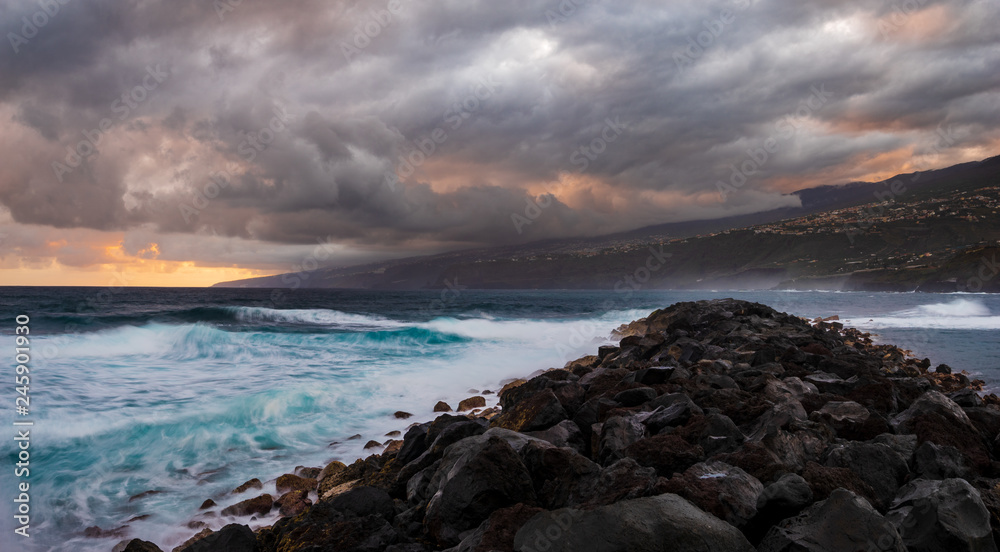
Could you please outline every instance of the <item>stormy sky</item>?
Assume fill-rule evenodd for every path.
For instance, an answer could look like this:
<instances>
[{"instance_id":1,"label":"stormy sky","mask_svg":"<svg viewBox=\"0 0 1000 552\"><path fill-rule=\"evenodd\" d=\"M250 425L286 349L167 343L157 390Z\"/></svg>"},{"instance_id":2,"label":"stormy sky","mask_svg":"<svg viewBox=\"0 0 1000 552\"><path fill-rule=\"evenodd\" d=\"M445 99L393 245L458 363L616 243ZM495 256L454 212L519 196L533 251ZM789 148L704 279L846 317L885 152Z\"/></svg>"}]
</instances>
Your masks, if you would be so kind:
<instances>
[{"instance_id":1,"label":"stormy sky","mask_svg":"<svg viewBox=\"0 0 1000 552\"><path fill-rule=\"evenodd\" d=\"M994 0L822 0L791 2L768 0L438 0L285 1L241 0L0 0L0 249L0 283L102 283L111 272L132 283L203 284L234 277L287 271L323 241L337 264L555 237L595 235L664 222L725 216L796 204L787 192L816 185L880 179L902 172L947 166L1000 154L1000 5Z\"/></svg>"}]
</instances>

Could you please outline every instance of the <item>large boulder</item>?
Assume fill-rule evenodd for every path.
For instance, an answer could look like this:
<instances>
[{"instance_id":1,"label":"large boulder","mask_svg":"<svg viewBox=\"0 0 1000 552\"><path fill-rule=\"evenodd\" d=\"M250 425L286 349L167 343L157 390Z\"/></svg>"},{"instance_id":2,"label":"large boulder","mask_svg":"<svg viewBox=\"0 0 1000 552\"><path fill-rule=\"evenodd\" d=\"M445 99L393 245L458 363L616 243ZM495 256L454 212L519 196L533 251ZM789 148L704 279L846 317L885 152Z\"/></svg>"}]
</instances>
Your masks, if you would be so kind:
<instances>
[{"instance_id":1,"label":"large boulder","mask_svg":"<svg viewBox=\"0 0 1000 552\"><path fill-rule=\"evenodd\" d=\"M871 443L848 442L838 446L832 447L828 454L825 464L830 467L847 468L857 474L861 480L868 484L875 493L878 505L888 505L896 494L899 487L903 484L910 472L907 461L887 445Z\"/></svg>"},{"instance_id":2,"label":"large boulder","mask_svg":"<svg viewBox=\"0 0 1000 552\"><path fill-rule=\"evenodd\" d=\"M900 490L886 517L897 528L910 552L996 552L997 548L992 536L989 513L977 490L963 479L948 479L943 481L920 480L909 483Z\"/></svg>"},{"instance_id":3,"label":"large boulder","mask_svg":"<svg viewBox=\"0 0 1000 552\"><path fill-rule=\"evenodd\" d=\"M758 499L765 488L759 480L739 468L717 461L711 461L693 465L683 473L675 476L659 488L667 492L676 494L690 501L702 509L739 528L743 527L756 515Z\"/></svg>"},{"instance_id":4,"label":"large boulder","mask_svg":"<svg viewBox=\"0 0 1000 552\"><path fill-rule=\"evenodd\" d=\"M881 551L906 552L906 548L895 526L878 513L866 500L844 489L837 489L831 493L829 498L813 505L797 516L783 521L768 532L758 548L758 552L840 552L877 550Z\"/></svg>"},{"instance_id":5,"label":"large boulder","mask_svg":"<svg viewBox=\"0 0 1000 552\"><path fill-rule=\"evenodd\" d=\"M892 423L898 433L912 433L917 435L919 443L931 442L935 444L954 447L962 453L969 467L980 472L986 471L991 464L989 449L983 437L962 408L946 396L935 390L924 392L909 408L892 419Z\"/></svg>"},{"instance_id":6,"label":"large boulder","mask_svg":"<svg viewBox=\"0 0 1000 552\"><path fill-rule=\"evenodd\" d=\"M572 449L565 447L546 447L536 443L529 443L521 450L521 457L531 476L537 497L541 506L550 509L572 506L578 503L580 494L593 487L594 479L598 478L602 470L600 466Z\"/></svg>"},{"instance_id":7,"label":"large boulder","mask_svg":"<svg viewBox=\"0 0 1000 552\"><path fill-rule=\"evenodd\" d=\"M539 513L529 520L517 533L514 540L514 551L578 552L584 550L592 552L753 552L753 547L737 529L700 509L681 497L671 494L663 494L658 496L628 500L590 510L563 509Z\"/></svg>"},{"instance_id":8,"label":"large boulder","mask_svg":"<svg viewBox=\"0 0 1000 552\"><path fill-rule=\"evenodd\" d=\"M743 530L750 542L756 545L760 542L770 528L783 520L797 515L804 509L813 503L814 497L808 483L798 474L785 474L781 478L765 487L757 501L757 514L747 525Z\"/></svg>"},{"instance_id":9,"label":"large boulder","mask_svg":"<svg viewBox=\"0 0 1000 552\"><path fill-rule=\"evenodd\" d=\"M665 477L670 477L674 474L682 472L705 458L704 450L700 446L691 444L678 435L667 434L665 435L658 435L636 441L627 447L624 452L629 458L633 459L640 465L654 468L656 472Z\"/></svg>"},{"instance_id":10,"label":"large boulder","mask_svg":"<svg viewBox=\"0 0 1000 552\"><path fill-rule=\"evenodd\" d=\"M971 420L959 405L937 390L931 390L926 392L913 402L909 408L892 418L891 423L897 433L908 434L916 432L916 423L921 417L933 414L939 415L957 425L972 426Z\"/></svg>"},{"instance_id":11,"label":"large boulder","mask_svg":"<svg viewBox=\"0 0 1000 552\"><path fill-rule=\"evenodd\" d=\"M254 498L245 500L223 509L220 515L227 516L234 516L241 517L255 515L264 515L270 512L273 506L273 497L269 494L265 494Z\"/></svg>"},{"instance_id":12,"label":"large boulder","mask_svg":"<svg viewBox=\"0 0 1000 552\"><path fill-rule=\"evenodd\" d=\"M971 470L968 468L961 452L954 447L938 445L929 441L921 443L916 449L913 456L915 472L926 479L939 480L954 478L966 478L971 476Z\"/></svg>"},{"instance_id":13,"label":"large boulder","mask_svg":"<svg viewBox=\"0 0 1000 552\"><path fill-rule=\"evenodd\" d=\"M446 552L474 552L490 550L512 550L514 539L518 530L535 515L543 511L541 508L527 506L522 503L514 506L502 509L496 511L474 531L463 539L456 547L451 548Z\"/></svg>"},{"instance_id":14,"label":"large boulder","mask_svg":"<svg viewBox=\"0 0 1000 552\"><path fill-rule=\"evenodd\" d=\"M429 484L427 493L431 498L426 507L424 523L431 537L443 545L453 545L458 543L460 533L475 528L495 510L521 503L532 504L536 499L530 475L519 456L507 441L499 437L482 435L465 439L448 448Z\"/></svg>"},{"instance_id":15,"label":"large boulder","mask_svg":"<svg viewBox=\"0 0 1000 552\"><path fill-rule=\"evenodd\" d=\"M538 431L547 429L570 417L554 393L549 387L530 396L522 399L508 407L506 405L500 415L493 418L491 422L493 426L521 432Z\"/></svg>"},{"instance_id":16,"label":"large boulder","mask_svg":"<svg viewBox=\"0 0 1000 552\"><path fill-rule=\"evenodd\" d=\"M643 438L645 429L635 416L613 416L601 425L600 436L597 451L597 458L600 463L607 465L626 456L626 450L629 446Z\"/></svg>"},{"instance_id":17,"label":"large boulder","mask_svg":"<svg viewBox=\"0 0 1000 552\"><path fill-rule=\"evenodd\" d=\"M546 441L557 447L568 447L580 453L585 453L589 448L582 432L579 426L571 420L565 420L546 430L534 432L528 432L525 434Z\"/></svg>"}]
</instances>

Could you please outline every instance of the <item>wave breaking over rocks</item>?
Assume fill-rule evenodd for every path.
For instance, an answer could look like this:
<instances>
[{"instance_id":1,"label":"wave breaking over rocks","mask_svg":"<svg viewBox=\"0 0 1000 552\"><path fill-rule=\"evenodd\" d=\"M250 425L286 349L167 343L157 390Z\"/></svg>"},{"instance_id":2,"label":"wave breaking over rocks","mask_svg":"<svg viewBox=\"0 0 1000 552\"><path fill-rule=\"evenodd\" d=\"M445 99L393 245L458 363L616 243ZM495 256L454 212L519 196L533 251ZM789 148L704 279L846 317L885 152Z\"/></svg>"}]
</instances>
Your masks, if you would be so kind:
<instances>
[{"instance_id":1,"label":"wave breaking over rocks","mask_svg":"<svg viewBox=\"0 0 1000 552\"><path fill-rule=\"evenodd\" d=\"M983 383L951 369L931 370L931 363L891 345L874 343L870 335L830 321L809 322L756 303L729 299L676 304L614 330L621 343L501 390L498 413L442 416L410 427L394 446L348 465L338 463L282 480L283 497L252 497L238 514L266 514L264 507L281 508L281 519L255 532L235 522L217 531L202 531L174 552L337 552L633 551L710 552L739 551L997 551L1000 524L1000 398L980 395ZM155 544L136 539L119 544L115 551L160 551ZM480 397L466 407L483 407Z\"/></svg>"}]
</instances>

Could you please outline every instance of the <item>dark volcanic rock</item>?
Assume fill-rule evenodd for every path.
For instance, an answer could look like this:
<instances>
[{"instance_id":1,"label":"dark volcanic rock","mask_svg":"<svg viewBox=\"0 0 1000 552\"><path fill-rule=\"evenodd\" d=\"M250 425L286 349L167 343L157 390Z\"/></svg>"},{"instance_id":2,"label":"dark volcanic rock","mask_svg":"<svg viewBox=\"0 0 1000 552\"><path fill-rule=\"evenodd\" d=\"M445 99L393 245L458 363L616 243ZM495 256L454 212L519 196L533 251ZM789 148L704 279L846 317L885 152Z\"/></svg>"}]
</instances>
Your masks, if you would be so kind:
<instances>
[{"instance_id":1,"label":"dark volcanic rock","mask_svg":"<svg viewBox=\"0 0 1000 552\"><path fill-rule=\"evenodd\" d=\"M270 494L265 494L254 498L245 500L223 509L220 515L227 516L239 516L262 515L269 513L273 505L273 498Z\"/></svg>"},{"instance_id":2,"label":"dark volcanic rock","mask_svg":"<svg viewBox=\"0 0 1000 552\"><path fill-rule=\"evenodd\" d=\"M679 436L668 434L654 436L637 441L626 448L625 453L640 465L654 468L662 476L669 477L676 473L682 472L705 458L704 450L699 445L692 445Z\"/></svg>"},{"instance_id":3,"label":"dark volcanic rock","mask_svg":"<svg viewBox=\"0 0 1000 552\"><path fill-rule=\"evenodd\" d=\"M474 396L461 401L457 409L460 412L471 410L477 408L482 408L486 406L486 401L484 397L480 396Z\"/></svg>"},{"instance_id":4,"label":"dark volcanic rock","mask_svg":"<svg viewBox=\"0 0 1000 552\"><path fill-rule=\"evenodd\" d=\"M949 479L942 481L915 481L902 488L885 517L896 526L910 552L995 552L997 547L993 539L990 523L990 515L979 494L969 483L961 479Z\"/></svg>"},{"instance_id":5,"label":"dark volcanic rock","mask_svg":"<svg viewBox=\"0 0 1000 552\"><path fill-rule=\"evenodd\" d=\"M903 484L910 472L907 461L885 444L849 442L831 449L825 462L827 466L850 469L874 490L878 505L888 505L896 494L899 487Z\"/></svg>"},{"instance_id":6,"label":"dark volcanic rock","mask_svg":"<svg viewBox=\"0 0 1000 552\"><path fill-rule=\"evenodd\" d=\"M614 396L613 400L626 407L638 406L656 398L657 394L654 389L647 387L640 387L623 391Z\"/></svg>"},{"instance_id":7,"label":"dark volcanic rock","mask_svg":"<svg viewBox=\"0 0 1000 552\"><path fill-rule=\"evenodd\" d=\"M924 442L916 448L914 455L914 469L917 474L928 479L939 480L953 478L966 478L971 476L971 470L967 467L961 452L954 447L937 445L931 442Z\"/></svg>"},{"instance_id":8,"label":"dark volcanic rock","mask_svg":"<svg viewBox=\"0 0 1000 552\"><path fill-rule=\"evenodd\" d=\"M329 501L330 507L353 517L380 516L388 520L394 516L394 504L392 499L384 490L371 487L356 487L336 497Z\"/></svg>"},{"instance_id":9,"label":"dark volcanic rock","mask_svg":"<svg viewBox=\"0 0 1000 552\"><path fill-rule=\"evenodd\" d=\"M522 503L514 506L497 510L473 532L468 536L457 546L449 550L453 552L506 551L512 551L517 531L529 520L537 514L544 511L540 508L527 506Z\"/></svg>"},{"instance_id":10,"label":"dark volcanic rock","mask_svg":"<svg viewBox=\"0 0 1000 552\"><path fill-rule=\"evenodd\" d=\"M501 414L492 420L492 426L518 431L537 431L547 429L568 418L567 413L551 389L546 389L520 401L509 408L505 407Z\"/></svg>"},{"instance_id":11,"label":"dark volcanic rock","mask_svg":"<svg viewBox=\"0 0 1000 552\"><path fill-rule=\"evenodd\" d=\"M838 468L822 466L814 462L809 462L803 471L802 476L808 483L816 500L823 500L830 496L836 489L846 489L870 502L877 502L877 493L855 473L847 468Z\"/></svg>"},{"instance_id":12,"label":"dark volcanic rock","mask_svg":"<svg viewBox=\"0 0 1000 552\"><path fill-rule=\"evenodd\" d=\"M347 517L328 502L320 502L296 517L282 519L269 528L261 529L257 539L259 552L313 551L318 552L334 551L341 552L379 552L387 550L389 546L401 541L402 537L383 516Z\"/></svg>"},{"instance_id":13,"label":"dark volcanic rock","mask_svg":"<svg viewBox=\"0 0 1000 552\"><path fill-rule=\"evenodd\" d=\"M601 425L597 450L597 458L600 463L607 465L626 456L626 449L631 445L641 439L646 431L644 427L635 416L616 416L610 418Z\"/></svg>"},{"instance_id":14,"label":"dark volcanic rock","mask_svg":"<svg viewBox=\"0 0 1000 552\"><path fill-rule=\"evenodd\" d=\"M550 552L623 552L752 552L753 548L741 533L732 526L701 510L682 498L671 494L664 494L659 496L622 501L588 511L569 509L542 512L533 517L517 532L514 542L514 551L543 550Z\"/></svg>"},{"instance_id":15,"label":"dark volcanic rock","mask_svg":"<svg viewBox=\"0 0 1000 552\"><path fill-rule=\"evenodd\" d=\"M530 475L518 455L505 440L497 437L478 436L465 439L449 447L430 482L428 492L432 497L427 505L424 522L431 537L442 544L453 545L459 542L459 533L475 528L495 510L520 503L530 504L536 501Z\"/></svg>"},{"instance_id":16,"label":"dark volcanic rock","mask_svg":"<svg viewBox=\"0 0 1000 552\"><path fill-rule=\"evenodd\" d=\"M290 491L282 496L274 502L274 506L278 507L280 515L283 517L295 516L304 511L307 507L312 505L312 501L308 497L308 491Z\"/></svg>"},{"instance_id":17,"label":"dark volcanic rock","mask_svg":"<svg viewBox=\"0 0 1000 552\"><path fill-rule=\"evenodd\" d=\"M279 477L276 482L277 492L282 493L286 491L295 491L293 490L310 491L316 489L317 483L316 479L305 478L290 474L286 474Z\"/></svg>"},{"instance_id":18,"label":"dark volcanic rock","mask_svg":"<svg viewBox=\"0 0 1000 552\"><path fill-rule=\"evenodd\" d=\"M224 509L222 515L261 516L277 508L282 518L241 542L248 529L230 525L232 542L255 552L429 552L452 546L452 552L529 551L748 551L765 552L982 550L991 552L1000 538L1000 478L1000 424L1000 397L978 395L983 385L959 373L937 373L896 346L876 343L871 335L827 320L807 321L758 304L728 299L674 305L616 330L620 345L504 386L498 394L499 407L479 416L448 414L408 427L402 440L371 444L380 452L354 462L282 476L275 484L283 495L272 505L268 494ZM208 544L225 551L222 534L201 532ZM215 510L200 514L188 527L199 531ZM484 396L461 403L459 410L484 407ZM236 492L264 487L253 479ZM313 487L321 498L311 505Z\"/></svg>"},{"instance_id":19,"label":"dark volcanic rock","mask_svg":"<svg viewBox=\"0 0 1000 552\"><path fill-rule=\"evenodd\" d=\"M836 489L827 500L816 503L797 516L783 521L768 532L758 548L758 552L837 552L874 550L900 552L907 552L902 539L894 525L884 518L864 499L844 489Z\"/></svg>"},{"instance_id":20,"label":"dark volcanic rock","mask_svg":"<svg viewBox=\"0 0 1000 552\"><path fill-rule=\"evenodd\" d=\"M527 432L524 434L547 441L557 447L568 447L580 453L585 453L588 449L587 443L581 430L572 420L565 420L550 428L543 431L531 432Z\"/></svg>"},{"instance_id":21,"label":"dark volcanic rock","mask_svg":"<svg viewBox=\"0 0 1000 552\"><path fill-rule=\"evenodd\" d=\"M236 524L231 524L197 541L180 552L256 552L256 537L248 526Z\"/></svg>"},{"instance_id":22,"label":"dark volcanic rock","mask_svg":"<svg viewBox=\"0 0 1000 552\"><path fill-rule=\"evenodd\" d=\"M675 476L658 489L681 496L704 510L740 529L756 515L758 499L764 489L759 480L739 468L717 461L695 464L683 473Z\"/></svg>"},{"instance_id":23,"label":"dark volcanic rock","mask_svg":"<svg viewBox=\"0 0 1000 552\"><path fill-rule=\"evenodd\" d=\"M433 410L435 413L442 412L450 412L453 410L447 403L443 401L439 401L439 402L435 404Z\"/></svg>"},{"instance_id":24,"label":"dark volcanic rock","mask_svg":"<svg viewBox=\"0 0 1000 552\"><path fill-rule=\"evenodd\" d=\"M757 515L742 529L752 544L759 544L769 529L782 520L798 515L802 510L813 503L813 494L807 482L800 476L796 474L786 474L763 489L757 501Z\"/></svg>"},{"instance_id":25,"label":"dark volcanic rock","mask_svg":"<svg viewBox=\"0 0 1000 552\"><path fill-rule=\"evenodd\" d=\"M153 543L138 539L130 540L125 547L121 549L121 552L162 552L162 550ZM118 550L116 546L116 551Z\"/></svg>"}]
</instances>

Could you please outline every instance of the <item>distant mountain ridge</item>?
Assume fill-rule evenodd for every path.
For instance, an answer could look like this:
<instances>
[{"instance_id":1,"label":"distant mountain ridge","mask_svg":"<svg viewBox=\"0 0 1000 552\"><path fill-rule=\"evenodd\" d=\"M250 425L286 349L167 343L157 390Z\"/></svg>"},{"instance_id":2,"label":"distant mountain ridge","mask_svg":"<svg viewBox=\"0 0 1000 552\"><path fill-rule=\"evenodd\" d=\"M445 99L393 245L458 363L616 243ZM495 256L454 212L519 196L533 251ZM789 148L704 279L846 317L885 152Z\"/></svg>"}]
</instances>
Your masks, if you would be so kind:
<instances>
[{"instance_id":1,"label":"distant mountain ridge","mask_svg":"<svg viewBox=\"0 0 1000 552\"><path fill-rule=\"evenodd\" d=\"M445 289L456 284L470 288L503 289L614 289L652 256L672 259L640 285L645 288L718 288L763 289L809 285L839 289L877 287L910 290L925 286L940 289L942 285L909 279L916 273L906 269L907 278L896 277L876 284L861 269L895 266L900 259L935 251L942 256L973 247L989 247L1000 238L1000 225L994 229L995 211L961 216L986 218L973 224L969 220L934 217L921 227L905 226L912 216L900 216L898 220L850 220L866 218L860 206L878 204L890 197L894 206L926 207L926 203L946 196L958 203L964 193L1000 185L1000 156L936 170L903 174L878 182L853 182L842 185L829 185L797 191L802 205L712 220L667 223L599 237L544 240L521 245L491 247L336 268L219 283L215 287L405 289ZM930 226L941 226L942 232L928 238ZM959 278L950 274L936 274L933 278L948 280ZM768 226L781 223L785 229L776 231ZM888 235L898 244L884 242ZM966 208L964 203L949 211Z\"/></svg>"}]
</instances>

